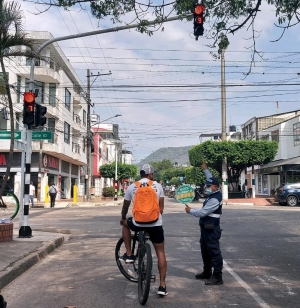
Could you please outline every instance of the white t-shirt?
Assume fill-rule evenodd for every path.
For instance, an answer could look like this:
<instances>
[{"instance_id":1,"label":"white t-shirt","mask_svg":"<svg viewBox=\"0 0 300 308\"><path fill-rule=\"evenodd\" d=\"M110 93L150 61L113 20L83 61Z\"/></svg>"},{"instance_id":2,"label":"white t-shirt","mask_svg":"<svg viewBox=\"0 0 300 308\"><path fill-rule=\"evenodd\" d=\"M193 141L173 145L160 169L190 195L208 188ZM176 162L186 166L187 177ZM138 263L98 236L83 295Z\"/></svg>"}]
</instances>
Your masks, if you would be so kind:
<instances>
[{"instance_id":1,"label":"white t-shirt","mask_svg":"<svg viewBox=\"0 0 300 308\"><path fill-rule=\"evenodd\" d=\"M125 193L124 199L128 201L132 201L133 203L134 197L134 196L137 190L137 186L133 182L127 189ZM164 192L162 187L161 184L160 184L155 181L153 181L152 187L155 191L158 198L158 200L162 197L164 197ZM159 218L155 223L147 224L139 224L135 222L134 217L132 220L134 225L142 227L162 226L162 216L160 213ZM148 178L144 178L139 181L141 184L144 183L148 183L150 180Z\"/></svg>"},{"instance_id":2,"label":"white t-shirt","mask_svg":"<svg viewBox=\"0 0 300 308\"><path fill-rule=\"evenodd\" d=\"M35 189L34 185L30 184L29 189L29 195L33 195L33 197L35 193Z\"/></svg>"}]
</instances>

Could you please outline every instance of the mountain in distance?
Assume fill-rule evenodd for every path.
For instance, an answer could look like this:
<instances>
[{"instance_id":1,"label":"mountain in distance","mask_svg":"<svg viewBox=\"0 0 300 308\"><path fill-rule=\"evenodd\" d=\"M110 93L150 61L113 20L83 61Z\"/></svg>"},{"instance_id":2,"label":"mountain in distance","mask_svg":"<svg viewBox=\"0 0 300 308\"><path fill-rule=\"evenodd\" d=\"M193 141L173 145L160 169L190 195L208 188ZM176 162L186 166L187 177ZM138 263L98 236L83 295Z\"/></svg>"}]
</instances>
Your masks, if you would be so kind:
<instances>
[{"instance_id":1,"label":"mountain in distance","mask_svg":"<svg viewBox=\"0 0 300 308\"><path fill-rule=\"evenodd\" d=\"M177 147L169 147L161 148L152 153L148 156L140 161L137 165L139 167L143 166L144 164L148 164L151 162L157 162L166 159L170 160L173 164L178 162L178 165L190 165L189 159L188 156L188 152L193 146L192 144L191 146Z\"/></svg>"}]
</instances>

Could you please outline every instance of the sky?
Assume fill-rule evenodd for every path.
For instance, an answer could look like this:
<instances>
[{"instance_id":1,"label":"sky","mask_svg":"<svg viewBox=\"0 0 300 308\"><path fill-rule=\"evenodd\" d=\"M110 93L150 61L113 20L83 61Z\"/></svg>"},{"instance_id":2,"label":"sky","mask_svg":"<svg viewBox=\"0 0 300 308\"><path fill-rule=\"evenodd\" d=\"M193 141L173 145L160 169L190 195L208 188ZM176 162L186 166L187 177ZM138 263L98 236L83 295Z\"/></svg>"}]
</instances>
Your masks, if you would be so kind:
<instances>
[{"instance_id":1,"label":"sky","mask_svg":"<svg viewBox=\"0 0 300 308\"><path fill-rule=\"evenodd\" d=\"M156 32L150 37L132 29L123 31L58 42L83 83L87 84L87 68L94 74L110 74L92 79L91 97L93 105L92 113L100 115L100 122L117 114L123 115L104 122L118 124L124 148L133 152L134 164L160 148L193 145L199 144L199 135L203 133L221 133L221 62L212 55L217 55L217 48L210 48L211 40L201 36L197 42L193 35L193 21L176 21L166 23L163 31ZM288 29L278 42L270 42L279 38L282 30L273 25L276 21L274 7L264 4L255 22L256 32L256 50L261 53L255 56L255 65L248 76L253 48L251 29L243 29L233 35L229 35L230 44L225 53L226 105L226 122L227 132L230 125L235 125L238 131L241 125L253 117L258 117L300 109L298 100L300 80L300 54L298 50L300 35L299 26ZM109 18L99 21L92 16L87 3L81 8L66 9L54 7L37 15L44 7L33 3L20 1L24 14L25 30L49 31L55 37L109 28L113 26Z\"/></svg>"}]
</instances>

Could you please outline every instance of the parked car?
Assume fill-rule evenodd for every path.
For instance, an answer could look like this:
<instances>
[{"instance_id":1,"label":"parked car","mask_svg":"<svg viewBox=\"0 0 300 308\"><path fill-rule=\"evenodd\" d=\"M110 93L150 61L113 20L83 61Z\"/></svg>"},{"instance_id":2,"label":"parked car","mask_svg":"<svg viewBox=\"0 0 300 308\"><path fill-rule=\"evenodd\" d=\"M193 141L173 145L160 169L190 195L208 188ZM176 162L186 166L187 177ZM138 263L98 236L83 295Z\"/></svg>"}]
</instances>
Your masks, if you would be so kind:
<instances>
[{"instance_id":1,"label":"parked car","mask_svg":"<svg viewBox=\"0 0 300 308\"><path fill-rule=\"evenodd\" d=\"M276 190L274 196L276 201L277 201L282 205L296 206L300 201L300 183L286 183L288 184L283 184L278 188Z\"/></svg>"}]
</instances>

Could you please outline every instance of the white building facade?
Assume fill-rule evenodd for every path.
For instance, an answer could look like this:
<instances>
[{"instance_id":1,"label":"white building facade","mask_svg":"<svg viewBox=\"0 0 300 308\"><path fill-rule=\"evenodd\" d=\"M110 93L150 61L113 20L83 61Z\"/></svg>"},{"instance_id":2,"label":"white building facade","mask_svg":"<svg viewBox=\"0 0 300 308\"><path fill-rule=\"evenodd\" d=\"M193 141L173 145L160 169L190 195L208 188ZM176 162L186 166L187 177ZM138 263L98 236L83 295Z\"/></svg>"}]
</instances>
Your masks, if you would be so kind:
<instances>
[{"instance_id":1,"label":"white building facade","mask_svg":"<svg viewBox=\"0 0 300 308\"><path fill-rule=\"evenodd\" d=\"M300 182L300 110L295 112L294 117L290 117L285 121L261 131L258 134L258 139L261 140L278 141L278 151L276 156L272 162L266 165L261 166L255 170L256 188L256 193L260 195L271 195L280 184L285 183L291 183Z\"/></svg>"},{"instance_id":2,"label":"white building facade","mask_svg":"<svg viewBox=\"0 0 300 308\"><path fill-rule=\"evenodd\" d=\"M47 107L47 121L43 129L52 132L51 140L32 141L32 152L31 179L36 187L36 192L40 187L40 200L44 201L46 194L45 187L53 181L57 185L59 192L63 191L67 198L73 197L72 185L78 185L84 181L86 161L87 109L87 104L83 96L83 85L73 68L57 43L48 46L42 53L44 60L36 60L35 67L35 90L38 94L35 102ZM12 91L12 95L16 124L14 128L18 131L22 131L23 95L28 89L31 60L24 57L17 57L6 60L6 69L9 75L9 83L14 86L15 91ZM20 173L21 159L20 144L16 140L11 172L10 184L16 187L15 181ZM9 140L0 140L0 175L5 173L9 149ZM48 32L39 32L33 31L28 34L39 46L54 37ZM0 129L10 131L10 122L1 117L0 122ZM6 101L0 98L0 109L7 107Z\"/></svg>"}]
</instances>

